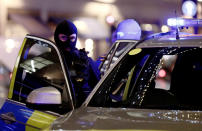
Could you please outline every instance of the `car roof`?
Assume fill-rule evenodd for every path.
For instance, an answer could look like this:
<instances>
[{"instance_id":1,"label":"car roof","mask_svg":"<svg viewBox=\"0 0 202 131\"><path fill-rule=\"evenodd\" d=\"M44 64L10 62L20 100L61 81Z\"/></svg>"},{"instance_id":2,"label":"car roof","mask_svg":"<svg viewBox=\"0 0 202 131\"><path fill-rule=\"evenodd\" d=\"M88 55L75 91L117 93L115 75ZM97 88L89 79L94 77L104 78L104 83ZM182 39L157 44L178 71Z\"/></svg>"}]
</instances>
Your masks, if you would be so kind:
<instances>
[{"instance_id":1,"label":"car roof","mask_svg":"<svg viewBox=\"0 0 202 131\"><path fill-rule=\"evenodd\" d=\"M192 34L180 32L179 35L179 39L176 39L176 33L174 32L168 32L166 33L162 33L154 34L150 36L141 42L139 43L137 47L141 48L158 47L190 47L202 47L202 34Z\"/></svg>"}]
</instances>

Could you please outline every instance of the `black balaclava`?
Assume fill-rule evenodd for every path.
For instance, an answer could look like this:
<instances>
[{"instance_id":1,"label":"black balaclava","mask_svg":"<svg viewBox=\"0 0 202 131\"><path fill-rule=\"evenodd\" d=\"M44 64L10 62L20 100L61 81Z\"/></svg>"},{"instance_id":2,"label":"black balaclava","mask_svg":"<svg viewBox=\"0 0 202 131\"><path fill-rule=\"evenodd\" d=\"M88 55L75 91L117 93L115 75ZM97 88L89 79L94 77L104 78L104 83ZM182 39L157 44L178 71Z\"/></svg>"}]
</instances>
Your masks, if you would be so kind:
<instances>
[{"instance_id":1,"label":"black balaclava","mask_svg":"<svg viewBox=\"0 0 202 131\"><path fill-rule=\"evenodd\" d=\"M56 43L61 49L65 50L66 48L70 48L72 52L74 50L75 50L76 43L77 39L77 29L76 27L71 21L67 20L63 20L62 22L57 25L54 35L54 39ZM71 34L76 34L76 40L73 42L71 42L69 38L67 41L63 42L59 39L59 34L64 34L68 36L73 35Z\"/></svg>"}]
</instances>

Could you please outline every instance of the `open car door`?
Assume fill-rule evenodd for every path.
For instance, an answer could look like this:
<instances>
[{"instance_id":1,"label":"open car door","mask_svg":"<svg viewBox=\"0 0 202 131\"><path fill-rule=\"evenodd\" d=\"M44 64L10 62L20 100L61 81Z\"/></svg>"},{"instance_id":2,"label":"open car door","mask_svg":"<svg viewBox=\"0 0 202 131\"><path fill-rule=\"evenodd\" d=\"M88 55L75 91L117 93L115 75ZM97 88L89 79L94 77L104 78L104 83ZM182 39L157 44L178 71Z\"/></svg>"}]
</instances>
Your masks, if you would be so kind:
<instances>
[{"instance_id":1,"label":"open car door","mask_svg":"<svg viewBox=\"0 0 202 131\"><path fill-rule=\"evenodd\" d=\"M24 40L18 55L15 66L13 72L9 90L8 99L4 99L0 100L0 128L8 130L40 130L46 128L58 117L68 112L74 108L72 93L73 92L70 87L68 75L60 51L54 43L48 40L43 39L38 37L27 35Z\"/></svg>"}]
</instances>

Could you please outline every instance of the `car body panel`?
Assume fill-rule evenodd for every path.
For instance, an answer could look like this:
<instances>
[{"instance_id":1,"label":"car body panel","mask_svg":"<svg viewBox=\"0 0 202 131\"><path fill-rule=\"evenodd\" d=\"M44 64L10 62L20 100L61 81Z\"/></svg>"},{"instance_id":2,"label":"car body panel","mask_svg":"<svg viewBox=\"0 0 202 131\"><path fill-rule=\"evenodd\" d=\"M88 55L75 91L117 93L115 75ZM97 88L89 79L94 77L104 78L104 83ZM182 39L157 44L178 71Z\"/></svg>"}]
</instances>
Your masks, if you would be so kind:
<instances>
[{"instance_id":1,"label":"car body panel","mask_svg":"<svg viewBox=\"0 0 202 131\"><path fill-rule=\"evenodd\" d=\"M35 130L42 129L49 127L50 125L57 117L46 113L35 110L29 118L27 122L26 121L27 127L26 125L26 130L33 130L31 131ZM36 127L38 128L35 128L31 126L28 125L32 125Z\"/></svg>"},{"instance_id":2,"label":"car body panel","mask_svg":"<svg viewBox=\"0 0 202 131\"><path fill-rule=\"evenodd\" d=\"M111 108L91 107L87 107L85 108L81 108L72 112L73 113L69 113L69 116L66 116L55 121L53 125L52 124L52 129L57 130L61 129L66 130L87 130L91 129L96 130L137 130L141 131L142 130L156 130L158 131L163 130L167 131L168 130L181 130L186 131L191 130L193 131L202 128L202 116L201 118L202 112L200 111L190 111L168 110L142 109Z\"/></svg>"},{"instance_id":3,"label":"car body panel","mask_svg":"<svg viewBox=\"0 0 202 131\"><path fill-rule=\"evenodd\" d=\"M50 125L57 117L53 115L35 110L31 109L27 107L23 104L21 103L17 103L11 100L1 98L0 103L1 103L0 114L0 127L1 129L14 130L41 130L41 129L49 127ZM2 114L9 114L8 113L12 114L11 118L10 119L14 118L15 120L14 122L7 120L2 119ZM10 115L6 115L8 116Z\"/></svg>"},{"instance_id":4,"label":"car body panel","mask_svg":"<svg viewBox=\"0 0 202 131\"><path fill-rule=\"evenodd\" d=\"M1 116L2 114L11 113L13 114L15 119L16 119L16 122L11 122L8 120L9 121L3 120L1 117L0 121L0 124L2 128L0 129L6 128L12 130L25 130L26 124L27 121L34 111L34 110L28 108L24 106L19 104L15 104L11 101L7 100L6 99L0 111Z\"/></svg>"}]
</instances>

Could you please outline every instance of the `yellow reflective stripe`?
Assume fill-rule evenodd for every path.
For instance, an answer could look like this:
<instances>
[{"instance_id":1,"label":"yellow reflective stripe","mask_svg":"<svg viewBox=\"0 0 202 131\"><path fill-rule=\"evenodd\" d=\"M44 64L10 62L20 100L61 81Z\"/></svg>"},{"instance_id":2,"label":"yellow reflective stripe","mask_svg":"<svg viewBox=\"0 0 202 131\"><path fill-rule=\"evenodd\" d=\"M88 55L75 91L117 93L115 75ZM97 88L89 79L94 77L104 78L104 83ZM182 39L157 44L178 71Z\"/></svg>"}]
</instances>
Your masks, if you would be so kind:
<instances>
[{"instance_id":1,"label":"yellow reflective stripe","mask_svg":"<svg viewBox=\"0 0 202 131\"><path fill-rule=\"evenodd\" d=\"M19 51L17 59L12 73L12 76L9 88L8 98L10 98L11 99L13 95L14 84L15 82L16 75L17 69L19 62L23 49L27 39L26 37L23 41L20 51Z\"/></svg>"},{"instance_id":2,"label":"yellow reflective stripe","mask_svg":"<svg viewBox=\"0 0 202 131\"><path fill-rule=\"evenodd\" d=\"M41 129L48 129L48 128L50 125L57 117L52 115L48 114L38 111L34 111L33 113L26 123L27 124L26 126L26 130L31 131L35 131L39 130L37 128ZM37 127L35 128L34 128L30 126L27 125L31 125L35 127Z\"/></svg>"},{"instance_id":3,"label":"yellow reflective stripe","mask_svg":"<svg viewBox=\"0 0 202 131\"><path fill-rule=\"evenodd\" d=\"M128 93L129 88L130 84L133 74L135 67L135 66L131 69L130 74L128 77L128 78L124 91L122 99L124 101L127 99Z\"/></svg>"}]
</instances>

